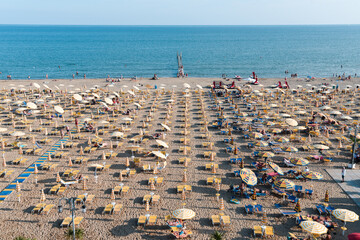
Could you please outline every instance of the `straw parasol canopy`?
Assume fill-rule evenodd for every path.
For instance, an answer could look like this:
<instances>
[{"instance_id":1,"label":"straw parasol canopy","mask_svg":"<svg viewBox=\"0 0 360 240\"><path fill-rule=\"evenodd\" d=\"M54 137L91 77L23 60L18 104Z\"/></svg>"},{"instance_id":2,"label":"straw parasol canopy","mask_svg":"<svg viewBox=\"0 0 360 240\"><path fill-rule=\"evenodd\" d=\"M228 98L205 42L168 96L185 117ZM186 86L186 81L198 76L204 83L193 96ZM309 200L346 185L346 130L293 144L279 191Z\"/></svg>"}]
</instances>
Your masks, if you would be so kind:
<instances>
[{"instance_id":1,"label":"straw parasol canopy","mask_svg":"<svg viewBox=\"0 0 360 240\"><path fill-rule=\"evenodd\" d=\"M310 171L308 172L304 172L303 171L302 176L305 178L313 180L319 180L323 178L323 175L322 174L317 172Z\"/></svg>"},{"instance_id":2,"label":"straw parasol canopy","mask_svg":"<svg viewBox=\"0 0 360 240\"><path fill-rule=\"evenodd\" d=\"M317 222L313 221L303 221L300 223L300 227L307 232L313 234L317 234L319 235L327 233L328 229L323 225Z\"/></svg>"},{"instance_id":3,"label":"straw parasol canopy","mask_svg":"<svg viewBox=\"0 0 360 240\"><path fill-rule=\"evenodd\" d=\"M158 144L159 145L165 148L169 148L168 144L165 142L161 140L156 140L156 141Z\"/></svg>"},{"instance_id":4,"label":"straw parasol canopy","mask_svg":"<svg viewBox=\"0 0 360 240\"><path fill-rule=\"evenodd\" d=\"M346 223L347 222L354 222L359 220L359 214L358 216L355 212L345 209L336 209L332 211L332 215L336 218Z\"/></svg>"},{"instance_id":5,"label":"straw parasol canopy","mask_svg":"<svg viewBox=\"0 0 360 240\"><path fill-rule=\"evenodd\" d=\"M182 208L180 209L175 210L172 212L172 216L177 219L185 220L194 218L196 215L196 214L193 210L189 209Z\"/></svg>"},{"instance_id":6,"label":"straw parasol canopy","mask_svg":"<svg viewBox=\"0 0 360 240\"><path fill-rule=\"evenodd\" d=\"M282 169L276 164L272 162L268 162L269 166L276 172L281 175L284 175L284 173Z\"/></svg>"},{"instance_id":7,"label":"straw parasol canopy","mask_svg":"<svg viewBox=\"0 0 360 240\"><path fill-rule=\"evenodd\" d=\"M276 179L274 182L274 185L279 188L289 189L293 188L295 184L291 181L287 179L281 178L280 179Z\"/></svg>"},{"instance_id":8,"label":"straw parasol canopy","mask_svg":"<svg viewBox=\"0 0 360 240\"><path fill-rule=\"evenodd\" d=\"M257 183L257 178L254 172L251 170L247 168L244 168L240 170L240 176L243 182L245 182L247 185L252 186L256 185Z\"/></svg>"}]
</instances>

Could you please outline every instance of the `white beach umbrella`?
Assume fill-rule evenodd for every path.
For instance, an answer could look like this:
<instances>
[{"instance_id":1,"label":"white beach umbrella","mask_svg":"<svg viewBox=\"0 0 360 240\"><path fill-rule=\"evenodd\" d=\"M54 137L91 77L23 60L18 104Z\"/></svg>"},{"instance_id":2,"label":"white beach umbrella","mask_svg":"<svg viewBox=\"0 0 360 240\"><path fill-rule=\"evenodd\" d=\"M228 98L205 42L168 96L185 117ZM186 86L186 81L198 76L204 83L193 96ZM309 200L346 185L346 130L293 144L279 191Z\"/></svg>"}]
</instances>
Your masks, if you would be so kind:
<instances>
[{"instance_id":1,"label":"white beach umbrella","mask_svg":"<svg viewBox=\"0 0 360 240\"><path fill-rule=\"evenodd\" d=\"M37 83L33 83L33 86L36 88L40 89L40 85Z\"/></svg>"},{"instance_id":2,"label":"white beach umbrella","mask_svg":"<svg viewBox=\"0 0 360 240\"><path fill-rule=\"evenodd\" d=\"M64 113L64 109L62 107L58 106L54 106L54 110L59 113L62 114Z\"/></svg>"},{"instance_id":3,"label":"white beach umbrella","mask_svg":"<svg viewBox=\"0 0 360 240\"><path fill-rule=\"evenodd\" d=\"M82 100L82 96L78 94L74 94L73 96L75 100L80 101Z\"/></svg>"},{"instance_id":4,"label":"white beach umbrella","mask_svg":"<svg viewBox=\"0 0 360 240\"><path fill-rule=\"evenodd\" d=\"M105 102L110 105L113 105L113 101L109 98L105 98Z\"/></svg>"},{"instance_id":5,"label":"white beach umbrella","mask_svg":"<svg viewBox=\"0 0 360 240\"><path fill-rule=\"evenodd\" d=\"M37 105L35 103L31 102L27 102L26 106L31 109L37 109Z\"/></svg>"}]
</instances>

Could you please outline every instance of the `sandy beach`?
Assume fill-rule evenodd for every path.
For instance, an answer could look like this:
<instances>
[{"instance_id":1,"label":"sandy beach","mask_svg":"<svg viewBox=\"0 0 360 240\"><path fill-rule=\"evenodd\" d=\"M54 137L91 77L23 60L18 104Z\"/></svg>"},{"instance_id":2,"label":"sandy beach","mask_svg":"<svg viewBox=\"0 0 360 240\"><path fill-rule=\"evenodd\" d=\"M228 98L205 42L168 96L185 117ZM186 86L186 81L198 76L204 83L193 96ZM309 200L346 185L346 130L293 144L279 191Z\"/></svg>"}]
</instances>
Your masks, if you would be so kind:
<instances>
[{"instance_id":1,"label":"sandy beach","mask_svg":"<svg viewBox=\"0 0 360 240\"><path fill-rule=\"evenodd\" d=\"M333 117L349 127L341 133L338 126L327 126L335 131L328 136L325 130L310 139L304 131L295 133L296 138L305 138L305 141L291 141L278 145L282 147L294 147L300 150L292 153L284 152L269 158L285 171L292 170L305 170L305 166L288 167L283 164L283 158L298 157L306 158L319 153L316 149L303 151L303 145L313 145L328 140L329 150L324 151L324 155L333 158L331 162L310 159L309 170L322 174L323 179L303 181L289 176L284 177L305 189L313 189L312 197L294 193L301 201L302 215L319 215L315 205L324 203L325 192L329 190L330 198L328 204L336 208L344 208L360 214L360 208L327 173L326 169L342 169L351 160L350 143L344 139L340 148L337 138L352 135L357 119L339 120L340 116L352 116L359 113L359 93L355 85L360 83L360 78L342 81L331 79L288 79L289 86L297 92L288 90L283 94L271 87L284 79L259 79L260 85L248 87L245 80L223 80L219 78L161 78L157 80L141 79L135 80L125 79L112 83L104 79L14 80L0 80L0 111L1 127L8 129L1 136L8 143L17 142L15 136L5 136L14 131L23 131L30 139L18 140L25 145L21 151L34 148L33 140L49 139L48 143L40 143L41 151L38 155L23 155L16 147L8 146L3 150L7 166L0 169L14 170L10 175L0 179L0 190L4 189L61 139L58 128L68 126L74 135L78 134L74 121L79 116L79 125L84 124L80 119L89 118L105 146L91 153L80 154L89 145L87 140L95 138L95 132L82 131L80 139L70 139L65 142L77 143L76 147L55 150L65 152L66 157L47 160L42 164L58 164L54 170L39 170L36 184L34 173L21 184L20 203L17 198L19 193L14 192L0 203L0 239L13 239L18 236L38 239L64 239L66 228L59 227L63 220L72 214L66 204L62 213L58 213L57 207L60 198L76 197L82 194L95 195L94 200L86 205L86 213L80 212L81 204L77 205L76 215L85 217L78 227L84 230L84 239L173 239L164 217L183 206L194 211L197 216L187 221L187 228L193 232L192 239L209 239L215 229L224 233L224 239L253 239L253 226L262 226L262 213L246 214L244 205L254 204L254 200L238 196L240 204L229 203L233 194L227 190L231 184L238 186L242 179L235 176L234 171L240 170L239 164L230 164L230 158L242 158L246 167L259 174L260 179L263 173L250 165L256 161L264 162L262 158L254 157L254 151L270 150L269 147L248 148L249 144L260 140L244 137L251 132L263 130L271 136L271 141L277 137L268 131L274 127L261 122L262 127L244 131L233 131L229 137L228 129L211 127L218 121L219 113L226 117L229 124L237 121L244 123L243 119L235 118L236 112L246 113L250 119L250 124L257 125L254 114L269 115L271 120L287 129L281 114L288 114L302 126L312 117L311 112L328 113L320 109L322 105L328 105L334 110L340 111L341 115ZM255 186L267 196L258 196L255 202L262 205L266 211L268 219L267 226L272 226L275 234L274 239L285 239L290 232L302 237L310 236L296 224L295 216L284 216L273 206L277 203L283 204L283 197L272 193L271 184L259 184ZM164 178L164 183L151 190L148 180L156 174L142 172L142 165L163 166L165 161L150 155L135 152L135 157L141 158L141 164L136 167L129 146L139 145L144 153L159 149L153 135L164 133L162 123L166 123L171 129L163 140L170 148L160 150L168 153L166 164L156 176ZM56 183L57 172L60 176L68 169L79 170L79 174L87 178L87 190L83 190L83 183L70 185L62 194L50 194L50 190ZM105 206L111 203L111 190L121 183L129 187L129 193L116 196L116 204L123 204L120 214L102 214ZM237 90L233 90L234 94L217 96L216 100L208 87L215 81L222 81L227 84L234 83L244 91L240 97ZM27 116L26 122L21 112L11 117L11 111L19 107L22 101L38 103L39 113ZM45 203L56 205L48 214L32 214L33 208L39 203L42 188L46 197ZM359 231L359 222L349 222L344 237L339 226L331 234L334 239L347 239L347 234ZM212 225L211 216L221 212L230 217L232 226L224 228ZM207 184L207 179L213 176L221 178L220 197L224 199L225 209L220 211L214 185ZM157 224L145 227L138 226L138 218L146 214L157 215ZM114 97L114 92L120 95L119 104L107 106L112 110L100 115L98 109L105 111L101 102ZM160 201L150 205L150 210L146 212L143 197L152 192L160 197ZM185 201L177 191L177 185L192 185L192 191L186 195ZM93 164L111 164L108 170L98 171L96 180ZM120 172L127 169L137 170L135 174L120 181ZM87 163L69 165L69 157L73 162L77 157L88 158ZM62 117L56 117L53 106L62 106L65 111ZM124 132L127 137L118 140L111 138L114 131ZM215 174L204 167L209 163L219 164ZM148 139L139 143L133 142L142 131ZM329 93L315 93L323 84L327 84ZM206 151L217 153L213 161L203 156ZM14 165L12 161L21 157L28 159L24 164ZM183 156L191 159L187 167L178 162ZM49 112L43 115L44 108L38 100L43 98ZM92 92L100 96L95 105L89 105L94 96ZM116 153L111 159L102 159L105 153ZM228 152L227 148L233 146L239 149L238 153ZM118 148L109 149L110 142L120 144ZM330 103L320 97L334 95ZM213 149L205 148L202 143L213 143ZM178 151L185 146L192 148L186 153ZM185 93L184 83L190 84L189 94ZM74 93L83 96L81 101L74 100ZM40 95L34 95L38 90L33 83L40 84ZM294 209L295 203L287 203L286 209ZM341 227L344 223L332 217L333 221ZM223 141L233 137L235 145ZM29 131L29 124L33 129L41 128L40 132ZM187 183L183 182L184 169L186 169ZM124 117L133 118L126 126ZM45 135L45 128L48 133L54 130L56 135ZM203 139L199 137L209 132L210 137ZM204 128L203 121L208 122L208 132ZM324 126L321 117L317 117L320 126ZM284 133L279 135L290 139L290 134ZM306 111L305 115L295 114L300 110ZM132 110L128 116L124 114L128 108ZM338 85L339 91L335 92L333 85ZM182 142L182 138L188 139L188 145ZM269 166L266 173L274 172ZM130 166L126 166L126 159L130 160ZM223 108L222 112L217 109L220 104ZM252 102L251 111L246 107ZM62 177L66 182L73 179ZM240 127L249 129L245 123ZM277 103L277 108L268 106ZM345 105L352 100L354 104ZM139 103L141 107L137 107L134 103ZM185 130L189 134L182 135ZM3 101L11 98L10 102ZM315 89L313 93L307 91Z\"/></svg>"}]
</instances>

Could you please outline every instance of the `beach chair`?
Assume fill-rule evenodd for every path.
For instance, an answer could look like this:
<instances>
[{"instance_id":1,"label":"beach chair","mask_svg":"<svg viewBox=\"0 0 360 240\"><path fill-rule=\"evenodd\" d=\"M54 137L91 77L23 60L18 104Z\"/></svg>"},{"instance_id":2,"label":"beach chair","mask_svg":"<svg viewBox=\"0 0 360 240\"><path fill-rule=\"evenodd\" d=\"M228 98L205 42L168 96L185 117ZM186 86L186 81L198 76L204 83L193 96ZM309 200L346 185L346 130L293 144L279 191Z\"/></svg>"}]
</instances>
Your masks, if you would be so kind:
<instances>
[{"instance_id":1,"label":"beach chair","mask_svg":"<svg viewBox=\"0 0 360 240\"><path fill-rule=\"evenodd\" d=\"M116 214L120 214L121 211L123 207L123 204L116 204L113 210L113 213Z\"/></svg>"},{"instance_id":2,"label":"beach chair","mask_svg":"<svg viewBox=\"0 0 360 240\"><path fill-rule=\"evenodd\" d=\"M325 207L326 210L328 214L332 214L330 213L335 210L335 208L329 205Z\"/></svg>"},{"instance_id":3,"label":"beach chair","mask_svg":"<svg viewBox=\"0 0 360 240\"><path fill-rule=\"evenodd\" d=\"M85 202L88 203L92 203L92 202L95 197L95 195L88 195L86 198Z\"/></svg>"},{"instance_id":4,"label":"beach chair","mask_svg":"<svg viewBox=\"0 0 360 240\"><path fill-rule=\"evenodd\" d=\"M322 204L318 204L320 205L316 205L316 209L318 210L320 216L322 214L327 214L327 212L325 206Z\"/></svg>"},{"instance_id":5,"label":"beach chair","mask_svg":"<svg viewBox=\"0 0 360 240\"><path fill-rule=\"evenodd\" d=\"M69 227L72 221L72 217L66 217L62 222L60 225L60 227Z\"/></svg>"},{"instance_id":6,"label":"beach chair","mask_svg":"<svg viewBox=\"0 0 360 240\"><path fill-rule=\"evenodd\" d=\"M253 229L253 236L256 237L258 236L262 237L262 230L261 226L254 226Z\"/></svg>"},{"instance_id":7,"label":"beach chair","mask_svg":"<svg viewBox=\"0 0 360 240\"><path fill-rule=\"evenodd\" d=\"M151 204L158 204L160 200L160 195L154 195L151 199Z\"/></svg>"},{"instance_id":8,"label":"beach chair","mask_svg":"<svg viewBox=\"0 0 360 240\"><path fill-rule=\"evenodd\" d=\"M40 203L38 204L32 209L31 213L33 214L38 213L39 215L44 208L45 208L46 204L44 203Z\"/></svg>"},{"instance_id":9,"label":"beach chair","mask_svg":"<svg viewBox=\"0 0 360 240\"><path fill-rule=\"evenodd\" d=\"M147 217L143 215L139 217L138 220L137 225L143 225L145 227L147 221Z\"/></svg>"},{"instance_id":10,"label":"beach chair","mask_svg":"<svg viewBox=\"0 0 360 240\"><path fill-rule=\"evenodd\" d=\"M252 205L245 205L245 210L246 214L250 214L254 213L254 206Z\"/></svg>"},{"instance_id":11,"label":"beach chair","mask_svg":"<svg viewBox=\"0 0 360 240\"><path fill-rule=\"evenodd\" d=\"M58 184L54 186L50 189L49 193L52 194L56 194L59 190L61 186L61 184Z\"/></svg>"},{"instance_id":12,"label":"beach chair","mask_svg":"<svg viewBox=\"0 0 360 240\"><path fill-rule=\"evenodd\" d=\"M123 186L117 186L113 189L115 194L120 194L122 187Z\"/></svg>"},{"instance_id":13,"label":"beach chair","mask_svg":"<svg viewBox=\"0 0 360 240\"><path fill-rule=\"evenodd\" d=\"M103 211L102 214L112 214L114 207L114 205L113 204L110 204L106 205L106 206Z\"/></svg>"},{"instance_id":14,"label":"beach chair","mask_svg":"<svg viewBox=\"0 0 360 240\"><path fill-rule=\"evenodd\" d=\"M211 218L212 224L213 226L218 225L220 225L220 216L218 215L212 215Z\"/></svg>"},{"instance_id":15,"label":"beach chair","mask_svg":"<svg viewBox=\"0 0 360 240\"><path fill-rule=\"evenodd\" d=\"M263 206L260 204L256 204L253 209L255 211L253 212L260 213L263 211Z\"/></svg>"},{"instance_id":16,"label":"beach chair","mask_svg":"<svg viewBox=\"0 0 360 240\"><path fill-rule=\"evenodd\" d=\"M308 197L309 196L310 199L313 193L313 190L311 189L305 189L305 193Z\"/></svg>"},{"instance_id":17,"label":"beach chair","mask_svg":"<svg viewBox=\"0 0 360 240\"><path fill-rule=\"evenodd\" d=\"M274 230L272 226L266 226L265 231L265 237L273 237L274 235Z\"/></svg>"},{"instance_id":18,"label":"beach chair","mask_svg":"<svg viewBox=\"0 0 360 240\"><path fill-rule=\"evenodd\" d=\"M149 225L156 225L157 221L157 216L156 215L152 215L149 217L148 224Z\"/></svg>"},{"instance_id":19,"label":"beach chair","mask_svg":"<svg viewBox=\"0 0 360 240\"><path fill-rule=\"evenodd\" d=\"M224 227L230 227L231 225L230 216L221 216L220 223L221 226Z\"/></svg>"},{"instance_id":20,"label":"beach chair","mask_svg":"<svg viewBox=\"0 0 360 240\"><path fill-rule=\"evenodd\" d=\"M294 191L300 193L302 192L302 186L296 185L295 184Z\"/></svg>"},{"instance_id":21,"label":"beach chair","mask_svg":"<svg viewBox=\"0 0 360 240\"><path fill-rule=\"evenodd\" d=\"M53 204L48 204L50 205L46 205L46 207L42 210L41 214L47 214L53 209L55 205Z\"/></svg>"},{"instance_id":22,"label":"beach chair","mask_svg":"<svg viewBox=\"0 0 360 240\"><path fill-rule=\"evenodd\" d=\"M121 195L124 195L128 193L129 191L129 186L123 186L123 188L121 190Z\"/></svg>"},{"instance_id":23,"label":"beach chair","mask_svg":"<svg viewBox=\"0 0 360 240\"><path fill-rule=\"evenodd\" d=\"M298 199L298 198L292 195L290 195L289 197L288 195L288 200L293 203L297 203Z\"/></svg>"},{"instance_id":24,"label":"beach chair","mask_svg":"<svg viewBox=\"0 0 360 240\"><path fill-rule=\"evenodd\" d=\"M57 193L57 194L61 194L64 193L67 187L65 186L61 186L63 187L60 187Z\"/></svg>"},{"instance_id":25,"label":"beach chair","mask_svg":"<svg viewBox=\"0 0 360 240\"><path fill-rule=\"evenodd\" d=\"M79 224L83 221L84 217L80 216L78 218L77 216L74 220L75 227L81 225Z\"/></svg>"},{"instance_id":26,"label":"beach chair","mask_svg":"<svg viewBox=\"0 0 360 240\"><path fill-rule=\"evenodd\" d=\"M298 212L291 210L286 210L286 211L281 209L281 205L279 204L275 204L275 206L280 212L283 216L295 215L299 213Z\"/></svg>"}]
</instances>

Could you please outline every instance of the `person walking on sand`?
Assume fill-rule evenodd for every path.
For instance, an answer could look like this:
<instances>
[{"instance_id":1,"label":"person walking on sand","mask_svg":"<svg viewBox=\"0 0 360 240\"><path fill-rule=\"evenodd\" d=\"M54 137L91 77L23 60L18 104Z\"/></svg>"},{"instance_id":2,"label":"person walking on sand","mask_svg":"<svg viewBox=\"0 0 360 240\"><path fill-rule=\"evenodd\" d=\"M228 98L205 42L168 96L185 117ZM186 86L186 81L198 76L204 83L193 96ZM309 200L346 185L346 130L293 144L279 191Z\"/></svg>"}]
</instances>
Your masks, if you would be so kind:
<instances>
[{"instance_id":1,"label":"person walking on sand","mask_svg":"<svg viewBox=\"0 0 360 240\"><path fill-rule=\"evenodd\" d=\"M342 182L346 181L345 180L346 171L345 167L343 167L342 172Z\"/></svg>"}]
</instances>

